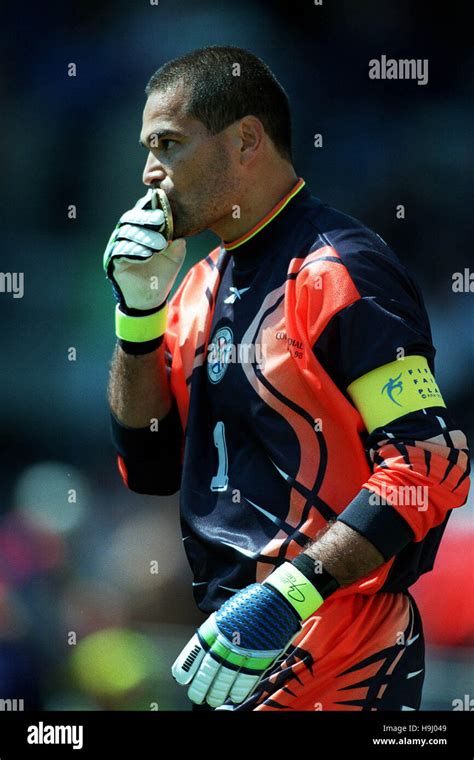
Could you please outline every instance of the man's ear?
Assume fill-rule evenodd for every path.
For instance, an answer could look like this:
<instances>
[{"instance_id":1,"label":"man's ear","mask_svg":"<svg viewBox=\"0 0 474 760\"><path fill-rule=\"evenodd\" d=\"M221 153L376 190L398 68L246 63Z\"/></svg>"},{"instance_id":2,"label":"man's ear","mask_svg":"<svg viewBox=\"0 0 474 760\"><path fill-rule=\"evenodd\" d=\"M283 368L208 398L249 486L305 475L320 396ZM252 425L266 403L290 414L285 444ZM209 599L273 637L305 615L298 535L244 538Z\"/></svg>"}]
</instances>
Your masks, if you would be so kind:
<instances>
[{"instance_id":1,"label":"man's ear","mask_svg":"<svg viewBox=\"0 0 474 760\"><path fill-rule=\"evenodd\" d=\"M264 139L265 131L262 122L256 117L252 115L248 115L240 120L238 131L240 146L240 156L242 164L250 163L255 157L262 145Z\"/></svg>"}]
</instances>

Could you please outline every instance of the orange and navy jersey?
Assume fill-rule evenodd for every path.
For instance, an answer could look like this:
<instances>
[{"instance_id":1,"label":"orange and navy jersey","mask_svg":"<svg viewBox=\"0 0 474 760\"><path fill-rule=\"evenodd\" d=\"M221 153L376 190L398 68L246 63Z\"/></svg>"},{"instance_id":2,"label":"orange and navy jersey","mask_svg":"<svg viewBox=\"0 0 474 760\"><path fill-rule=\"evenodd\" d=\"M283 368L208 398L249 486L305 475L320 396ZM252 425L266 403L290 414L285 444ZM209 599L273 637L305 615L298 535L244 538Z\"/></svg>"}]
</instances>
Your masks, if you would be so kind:
<instances>
[{"instance_id":1,"label":"orange and navy jersey","mask_svg":"<svg viewBox=\"0 0 474 760\"><path fill-rule=\"evenodd\" d=\"M223 242L189 270L170 302L164 344L174 405L159 426L159 432L125 430L112 420L122 478L131 489L144 493L167 494L180 489L180 513L184 548L194 574L194 596L202 612L216 611L235 591L270 574L275 567L299 554L330 521L341 520L365 536L379 549L386 562L368 576L336 592L334 596L405 591L422 573L431 569L451 509L465 504L469 486L469 459L466 439L451 417L435 380L434 349L428 318L418 286L382 238L354 218L332 208L313 195L301 177L288 194L247 234L232 242Z\"/></svg>"}]
</instances>

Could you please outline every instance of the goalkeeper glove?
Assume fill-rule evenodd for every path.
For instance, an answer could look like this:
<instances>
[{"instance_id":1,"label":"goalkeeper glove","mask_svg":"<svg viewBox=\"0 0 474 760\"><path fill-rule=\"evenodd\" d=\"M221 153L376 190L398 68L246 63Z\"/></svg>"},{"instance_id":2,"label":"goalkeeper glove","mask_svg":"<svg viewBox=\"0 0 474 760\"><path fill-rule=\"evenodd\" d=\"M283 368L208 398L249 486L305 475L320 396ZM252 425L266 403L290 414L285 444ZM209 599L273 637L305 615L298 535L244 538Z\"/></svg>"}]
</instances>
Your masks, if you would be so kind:
<instances>
[{"instance_id":1,"label":"goalkeeper glove","mask_svg":"<svg viewBox=\"0 0 474 760\"><path fill-rule=\"evenodd\" d=\"M167 299L186 256L186 244L183 238L171 241L173 227L171 210L164 191L152 189L138 200L134 207L122 215L108 242L103 258L103 266L107 276L111 281L114 293L117 300L115 326L120 345L129 353L145 353L157 347L161 342L166 327Z\"/></svg>"},{"instance_id":2,"label":"goalkeeper glove","mask_svg":"<svg viewBox=\"0 0 474 760\"><path fill-rule=\"evenodd\" d=\"M315 562L307 554L301 554L291 562L285 562L275 570L261 583L254 583L239 591L227 601L203 623L172 665L172 675L180 685L190 684L187 694L191 701L201 705L205 700L211 707L220 707L228 697L234 704L244 701L275 662L290 646L302 628L301 623L316 611L328 596L339 587L338 582L325 570L319 573L315 569Z\"/></svg>"}]
</instances>

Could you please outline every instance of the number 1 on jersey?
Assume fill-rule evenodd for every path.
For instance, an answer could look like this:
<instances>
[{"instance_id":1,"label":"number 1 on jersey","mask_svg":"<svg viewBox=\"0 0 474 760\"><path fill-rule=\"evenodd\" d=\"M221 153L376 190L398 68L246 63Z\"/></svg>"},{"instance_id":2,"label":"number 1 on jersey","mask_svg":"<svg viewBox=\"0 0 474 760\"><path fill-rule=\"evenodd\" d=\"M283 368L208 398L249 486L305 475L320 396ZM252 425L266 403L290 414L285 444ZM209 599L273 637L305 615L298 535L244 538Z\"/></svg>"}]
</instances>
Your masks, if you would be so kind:
<instances>
[{"instance_id":1,"label":"number 1 on jersey","mask_svg":"<svg viewBox=\"0 0 474 760\"><path fill-rule=\"evenodd\" d=\"M227 490L228 482L228 463L227 448L225 438L225 427L223 421L218 421L215 426L213 433L213 439L218 452L218 467L217 474L212 478L210 486L210 491L223 491Z\"/></svg>"}]
</instances>

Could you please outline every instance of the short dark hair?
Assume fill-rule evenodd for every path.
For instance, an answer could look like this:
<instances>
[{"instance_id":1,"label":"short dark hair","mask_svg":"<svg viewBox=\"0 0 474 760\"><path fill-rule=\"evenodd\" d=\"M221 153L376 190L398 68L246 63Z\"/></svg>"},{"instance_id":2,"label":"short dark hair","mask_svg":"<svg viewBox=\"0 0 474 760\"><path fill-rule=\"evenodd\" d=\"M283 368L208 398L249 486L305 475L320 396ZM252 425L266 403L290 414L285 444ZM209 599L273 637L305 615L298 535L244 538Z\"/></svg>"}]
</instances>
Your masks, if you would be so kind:
<instances>
[{"instance_id":1,"label":"short dark hair","mask_svg":"<svg viewBox=\"0 0 474 760\"><path fill-rule=\"evenodd\" d=\"M235 46L221 46L213 45L196 50L167 62L152 75L144 91L148 97L155 90L166 90L182 82L189 94L189 101L185 107L187 115L201 121L211 134L216 134L237 120L247 115L252 115L259 118L280 155L287 160L292 161L291 118L288 96L265 62L249 51ZM235 64L240 64L240 76L233 73Z\"/></svg>"}]
</instances>

